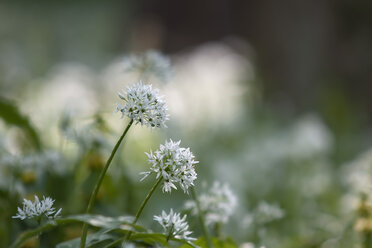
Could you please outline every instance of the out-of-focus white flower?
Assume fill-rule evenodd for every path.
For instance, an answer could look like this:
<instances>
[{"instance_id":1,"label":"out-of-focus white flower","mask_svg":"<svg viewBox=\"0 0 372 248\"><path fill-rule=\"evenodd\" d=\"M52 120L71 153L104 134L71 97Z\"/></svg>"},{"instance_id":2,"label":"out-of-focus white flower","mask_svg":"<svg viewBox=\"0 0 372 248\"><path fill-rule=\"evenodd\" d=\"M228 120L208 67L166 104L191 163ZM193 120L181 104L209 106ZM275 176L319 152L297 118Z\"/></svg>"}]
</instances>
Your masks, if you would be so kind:
<instances>
[{"instance_id":1,"label":"out-of-focus white flower","mask_svg":"<svg viewBox=\"0 0 372 248\"><path fill-rule=\"evenodd\" d=\"M344 180L349 187L351 192L359 196L358 194L362 193L367 195L371 195L372 185L372 149L371 149L361 155L353 161L345 166L343 170L343 176Z\"/></svg>"},{"instance_id":2,"label":"out-of-focus white flower","mask_svg":"<svg viewBox=\"0 0 372 248\"><path fill-rule=\"evenodd\" d=\"M171 75L171 66L170 59L158 52L153 50L150 50L141 55L130 55L124 59L124 70L128 72L136 73L142 78L148 79L153 76L164 82L168 81Z\"/></svg>"},{"instance_id":3,"label":"out-of-focus white flower","mask_svg":"<svg viewBox=\"0 0 372 248\"><path fill-rule=\"evenodd\" d=\"M158 222L163 228L165 234L170 235L170 237L178 238L179 239L192 240L196 240L195 238L189 237L188 237L192 232L188 230L189 226L186 220L187 216L188 215L184 215L181 219L180 214L181 213L177 213L173 212L173 209L170 209L169 215L163 210L161 215L158 216L154 216L154 220Z\"/></svg>"},{"instance_id":4,"label":"out-of-focus white flower","mask_svg":"<svg viewBox=\"0 0 372 248\"><path fill-rule=\"evenodd\" d=\"M23 205L22 210L19 206L17 215L16 215L11 218L18 218L22 220L26 219L31 219L36 217L40 218L44 216L50 219L54 218L59 217L60 211L61 213L62 209L61 207L57 212L53 206L55 200L51 199L53 198L43 196L43 199L40 201L38 197L35 194L35 199L33 203L31 200L24 199L23 201Z\"/></svg>"},{"instance_id":5,"label":"out-of-focus white flower","mask_svg":"<svg viewBox=\"0 0 372 248\"><path fill-rule=\"evenodd\" d=\"M137 83L127 87L127 92L122 93L118 93L120 98L125 101L125 105L118 104L117 110L121 112L123 116L127 115L126 116L133 120L136 124L141 123L139 124L154 127L166 127L165 122L170 119L167 113L167 107L164 100L163 101L163 96L159 96L157 89L152 89L152 85L144 85L141 81Z\"/></svg>"},{"instance_id":6,"label":"out-of-focus white flower","mask_svg":"<svg viewBox=\"0 0 372 248\"><path fill-rule=\"evenodd\" d=\"M254 218L256 223L264 224L275 220L283 218L285 214L283 210L278 206L275 204L270 204L266 202L262 201L264 202L260 202L254 213Z\"/></svg>"},{"instance_id":7,"label":"out-of-focus white flower","mask_svg":"<svg viewBox=\"0 0 372 248\"><path fill-rule=\"evenodd\" d=\"M254 77L253 66L246 58L235 52L229 46L219 43L208 43L197 48L189 53L178 55L174 64L175 76L171 84L167 85L165 91L169 105L170 113L183 129L193 130L197 127L198 129L203 128L211 130L220 126L228 125L230 127L237 123L237 119L241 118L251 106L250 102L254 101L256 92L252 84L247 84L246 79L251 81ZM189 79L192 74L192 80Z\"/></svg>"},{"instance_id":8,"label":"out-of-focus white flower","mask_svg":"<svg viewBox=\"0 0 372 248\"><path fill-rule=\"evenodd\" d=\"M59 120L59 116L64 110L69 109L80 115L87 116L94 114L100 105L97 100L96 93L94 90L94 83L96 80L96 75L90 68L82 64L76 63L68 63L54 66L45 77L39 80L45 85L39 90L30 92L29 94L36 94L28 96L22 106L36 124L44 126L47 128L54 125L50 123ZM35 112L36 107L39 111Z\"/></svg>"},{"instance_id":9,"label":"out-of-focus white flower","mask_svg":"<svg viewBox=\"0 0 372 248\"><path fill-rule=\"evenodd\" d=\"M164 145L160 145L160 149L154 152L146 153L148 157L148 161L151 165L150 171L142 172L144 176L141 180L142 180L152 173L156 173L156 178L162 177L164 181L163 188L163 192L171 192L171 188L177 189L176 184L177 182L186 194L189 187L194 185L194 181L197 177L194 165L199 162L194 160L194 156L190 150L190 148L183 148L179 146L181 141L175 142L171 141L166 141Z\"/></svg>"},{"instance_id":10,"label":"out-of-focus white flower","mask_svg":"<svg viewBox=\"0 0 372 248\"><path fill-rule=\"evenodd\" d=\"M25 155L21 157L12 155L10 154L6 154L0 157L0 163L11 170L16 173L21 173L27 171L32 171L37 174L41 174L44 171L49 171L55 173L61 172L63 168L60 163L62 159L60 154L55 151L51 150L47 150L39 153L34 153Z\"/></svg>"},{"instance_id":11,"label":"out-of-focus white flower","mask_svg":"<svg viewBox=\"0 0 372 248\"><path fill-rule=\"evenodd\" d=\"M200 207L204 213L205 221L207 225L212 225L218 223L227 223L228 219L234 212L237 206L238 200L236 196L232 191L230 187L227 183L223 184L219 182L214 182L212 187L208 191L203 193L199 195ZM187 201L185 205L187 209L192 209L193 215L198 213L195 201Z\"/></svg>"},{"instance_id":12,"label":"out-of-focus white flower","mask_svg":"<svg viewBox=\"0 0 372 248\"><path fill-rule=\"evenodd\" d=\"M329 130L324 123L319 117L315 115L309 114L298 121L294 126L291 131L288 150L289 155L293 157L300 158L312 158L319 155L324 154L328 152L332 146L333 141L332 136Z\"/></svg>"},{"instance_id":13,"label":"out-of-focus white flower","mask_svg":"<svg viewBox=\"0 0 372 248\"><path fill-rule=\"evenodd\" d=\"M265 248L265 246L257 246L253 243L247 242L248 243L244 243L239 246L241 248Z\"/></svg>"}]
</instances>

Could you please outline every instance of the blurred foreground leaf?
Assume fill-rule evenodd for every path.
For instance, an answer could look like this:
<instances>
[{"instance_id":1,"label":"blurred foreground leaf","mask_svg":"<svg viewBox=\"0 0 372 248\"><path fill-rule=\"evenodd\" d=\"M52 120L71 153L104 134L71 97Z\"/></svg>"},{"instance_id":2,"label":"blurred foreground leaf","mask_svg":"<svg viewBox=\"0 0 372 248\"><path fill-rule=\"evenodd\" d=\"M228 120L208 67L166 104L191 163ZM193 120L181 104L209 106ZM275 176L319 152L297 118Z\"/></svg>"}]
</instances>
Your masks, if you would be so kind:
<instances>
[{"instance_id":1,"label":"blurred foreground leaf","mask_svg":"<svg viewBox=\"0 0 372 248\"><path fill-rule=\"evenodd\" d=\"M132 221L133 217L129 216L109 217L98 215L78 215L74 216L71 216L64 218L57 219L48 221L43 225L35 229L23 232L16 240L11 247L18 247L27 240L41 233L54 228L58 226L75 223L86 223L90 225L95 227L113 230L116 229L126 231L144 231L145 229L138 225L134 225L130 224Z\"/></svg>"},{"instance_id":2,"label":"blurred foreground leaf","mask_svg":"<svg viewBox=\"0 0 372 248\"><path fill-rule=\"evenodd\" d=\"M182 247L191 247L197 248L199 247L189 241L187 241L182 239L174 238L170 238L168 242L167 239L167 235L160 233L135 233L131 236L130 240L131 242L144 245L144 247L148 247L149 245L152 247L158 247L158 245L161 245L161 247L175 247L175 242L179 244L183 244ZM124 242L125 238L126 237L122 237L104 247L105 248L112 248Z\"/></svg>"},{"instance_id":3,"label":"blurred foreground leaf","mask_svg":"<svg viewBox=\"0 0 372 248\"><path fill-rule=\"evenodd\" d=\"M9 125L13 125L18 127L24 130L30 137L32 142L36 149L40 150L41 146L41 143L38 135L35 129L32 125L29 120L26 116L22 115L15 103L3 98L4 97L0 97L0 116L4 121L6 123Z\"/></svg>"},{"instance_id":4,"label":"blurred foreground leaf","mask_svg":"<svg viewBox=\"0 0 372 248\"><path fill-rule=\"evenodd\" d=\"M238 246L231 238L221 239L214 237L211 239L214 248L237 248ZM204 237L201 237L194 243L198 246L203 247L207 247L206 241ZM186 248L186 246L182 246L182 248Z\"/></svg>"},{"instance_id":5,"label":"blurred foreground leaf","mask_svg":"<svg viewBox=\"0 0 372 248\"><path fill-rule=\"evenodd\" d=\"M102 247L102 243L104 242L111 241L115 239L115 236L111 234L108 233L114 229L103 229L95 233L88 235L87 238L86 247L89 248L98 247ZM71 240L61 243L56 246L56 248L79 248L80 246L80 238L76 238L76 239Z\"/></svg>"}]
</instances>

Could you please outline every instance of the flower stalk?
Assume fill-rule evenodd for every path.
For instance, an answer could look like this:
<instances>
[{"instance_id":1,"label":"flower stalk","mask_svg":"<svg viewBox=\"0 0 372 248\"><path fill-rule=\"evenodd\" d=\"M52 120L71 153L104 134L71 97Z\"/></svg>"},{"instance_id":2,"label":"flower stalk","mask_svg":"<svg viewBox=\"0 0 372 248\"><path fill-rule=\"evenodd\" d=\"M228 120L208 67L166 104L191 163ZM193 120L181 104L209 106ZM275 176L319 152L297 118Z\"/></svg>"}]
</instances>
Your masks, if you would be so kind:
<instances>
[{"instance_id":1,"label":"flower stalk","mask_svg":"<svg viewBox=\"0 0 372 248\"><path fill-rule=\"evenodd\" d=\"M195 201L198 212L199 219L206 242L206 244L207 248L212 248L212 242L211 242L209 234L205 224L204 215L200 206L200 202L195 189L193 186L191 189L191 193L194 200Z\"/></svg>"},{"instance_id":2,"label":"flower stalk","mask_svg":"<svg viewBox=\"0 0 372 248\"><path fill-rule=\"evenodd\" d=\"M111 163L113 158L121 143L133 123L133 119L132 118L121 136L114 147L100 175L92 193L90 198L86 212L87 214L91 213L94 205L97 194L102 183L105 175ZM83 228L80 245L81 248L85 248L86 242L86 238L88 229L88 225L84 222Z\"/></svg>"},{"instance_id":3,"label":"flower stalk","mask_svg":"<svg viewBox=\"0 0 372 248\"><path fill-rule=\"evenodd\" d=\"M153 186L142 203L137 212L135 216L135 218L132 223L132 225L136 224L142 212L148 201L149 200L156 189L161 182L163 178L161 177L159 177L159 178L155 184ZM133 232L129 231L125 238L126 241L129 240L132 233Z\"/></svg>"},{"instance_id":4,"label":"flower stalk","mask_svg":"<svg viewBox=\"0 0 372 248\"><path fill-rule=\"evenodd\" d=\"M41 233L40 231L37 235L36 242L36 247L40 248L41 242ZM41 225L41 220L40 216L37 220L38 226L39 228Z\"/></svg>"}]
</instances>

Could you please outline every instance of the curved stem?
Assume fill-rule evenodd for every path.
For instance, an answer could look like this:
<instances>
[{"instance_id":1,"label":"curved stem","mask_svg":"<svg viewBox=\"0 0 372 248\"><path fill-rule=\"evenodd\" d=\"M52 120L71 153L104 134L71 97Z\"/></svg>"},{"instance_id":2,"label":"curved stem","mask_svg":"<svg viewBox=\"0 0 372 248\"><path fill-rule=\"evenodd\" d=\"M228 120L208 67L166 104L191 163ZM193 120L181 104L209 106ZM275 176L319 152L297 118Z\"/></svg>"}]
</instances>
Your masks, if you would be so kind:
<instances>
[{"instance_id":1,"label":"curved stem","mask_svg":"<svg viewBox=\"0 0 372 248\"><path fill-rule=\"evenodd\" d=\"M152 188L151 189L142 203L136 214L134 221L133 220L132 225L136 224L145 206L152 195L157 187L161 182L162 181L162 177L159 177L159 178ZM132 233L130 230L126 236L125 240L129 240L130 237Z\"/></svg>"},{"instance_id":2,"label":"curved stem","mask_svg":"<svg viewBox=\"0 0 372 248\"><path fill-rule=\"evenodd\" d=\"M204 217L203 213L201 209L199 200L195 190L194 187L191 187L191 193L194 200L195 201L198 212L199 219L206 242L206 244L207 248L211 248L212 246L212 244L209 236L208 231L205 224Z\"/></svg>"},{"instance_id":3,"label":"curved stem","mask_svg":"<svg viewBox=\"0 0 372 248\"><path fill-rule=\"evenodd\" d=\"M86 213L88 214L92 211L95 201L98 192L103 180L105 175L112 160L122 141L133 123L132 119L129 123L121 136L114 147L107 161L103 170L102 170L97 182L91 195L88 205ZM86 223L83 225L83 229L81 239L80 248L85 248L87 232L88 230L88 226Z\"/></svg>"}]
</instances>

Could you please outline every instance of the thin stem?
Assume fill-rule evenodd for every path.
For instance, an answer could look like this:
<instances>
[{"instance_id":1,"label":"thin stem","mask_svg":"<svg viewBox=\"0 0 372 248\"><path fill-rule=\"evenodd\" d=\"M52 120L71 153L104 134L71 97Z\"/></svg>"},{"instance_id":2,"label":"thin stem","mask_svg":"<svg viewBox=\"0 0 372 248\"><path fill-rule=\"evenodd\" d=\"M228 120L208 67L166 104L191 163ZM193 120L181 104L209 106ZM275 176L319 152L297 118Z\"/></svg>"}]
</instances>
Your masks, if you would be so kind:
<instances>
[{"instance_id":1,"label":"thin stem","mask_svg":"<svg viewBox=\"0 0 372 248\"><path fill-rule=\"evenodd\" d=\"M41 233L40 231L37 235L36 247L40 248L41 242ZM38 226L39 228L41 225L41 220L40 216L37 220Z\"/></svg>"},{"instance_id":2,"label":"thin stem","mask_svg":"<svg viewBox=\"0 0 372 248\"><path fill-rule=\"evenodd\" d=\"M364 244L363 248L371 248L372 246L372 234L369 232L365 232L364 235L364 239L363 246Z\"/></svg>"},{"instance_id":3,"label":"thin stem","mask_svg":"<svg viewBox=\"0 0 372 248\"><path fill-rule=\"evenodd\" d=\"M198 212L199 219L206 242L206 244L207 248L212 248L212 244L209 236L208 231L205 224L204 217L203 213L201 209L199 200L196 192L194 188L195 187L191 187L191 193L193 198L196 203L196 205Z\"/></svg>"},{"instance_id":4,"label":"thin stem","mask_svg":"<svg viewBox=\"0 0 372 248\"><path fill-rule=\"evenodd\" d=\"M152 195L157 187L161 182L162 181L162 177L159 177L159 178L152 188L151 189L142 203L136 214L135 218L132 223L132 225L136 224L145 206ZM126 236L125 240L129 240L130 237L132 233L130 230Z\"/></svg>"},{"instance_id":5,"label":"thin stem","mask_svg":"<svg viewBox=\"0 0 372 248\"><path fill-rule=\"evenodd\" d=\"M222 235L221 229L222 227L221 222L217 222L214 227L214 229L216 237L221 237Z\"/></svg>"},{"instance_id":6,"label":"thin stem","mask_svg":"<svg viewBox=\"0 0 372 248\"><path fill-rule=\"evenodd\" d=\"M132 119L127 126L123 133L114 147L107 161L103 170L102 170L97 182L95 186L89 201L86 213L88 214L92 211L95 201L98 192L103 180L105 175L112 160L122 141L133 123ZM83 226L82 236L81 237L80 248L85 248L87 232L88 230L88 225L85 223Z\"/></svg>"},{"instance_id":7,"label":"thin stem","mask_svg":"<svg viewBox=\"0 0 372 248\"><path fill-rule=\"evenodd\" d=\"M170 227L169 233L166 240L168 244L170 238L171 238L173 232L174 224L172 224L171 229Z\"/></svg>"}]
</instances>

